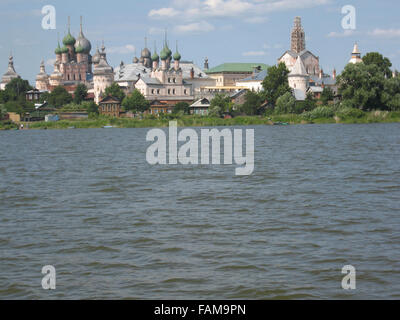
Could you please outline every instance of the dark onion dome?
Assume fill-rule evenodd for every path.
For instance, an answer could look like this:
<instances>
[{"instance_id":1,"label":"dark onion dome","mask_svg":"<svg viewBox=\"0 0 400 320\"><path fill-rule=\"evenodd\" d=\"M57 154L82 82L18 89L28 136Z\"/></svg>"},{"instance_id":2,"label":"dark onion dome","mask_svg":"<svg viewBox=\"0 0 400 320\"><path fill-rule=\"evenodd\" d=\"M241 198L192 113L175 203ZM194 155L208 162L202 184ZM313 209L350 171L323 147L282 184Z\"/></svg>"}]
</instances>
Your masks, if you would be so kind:
<instances>
[{"instance_id":1,"label":"dark onion dome","mask_svg":"<svg viewBox=\"0 0 400 320\"><path fill-rule=\"evenodd\" d=\"M157 61L158 63L159 59L159 56L156 51L155 49L154 53L151 58L153 62L154 61Z\"/></svg>"},{"instance_id":2,"label":"dark onion dome","mask_svg":"<svg viewBox=\"0 0 400 320\"><path fill-rule=\"evenodd\" d=\"M167 60L169 56L168 53L167 49L164 45L164 47L160 53L160 59L163 60Z\"/></svg>"},{"instance_id":3,"label":"dark onion dome","mask_svg":"<svg viewBox=\"0 0 400 320\"><path fill-rule=\"evenodd\" d=\"M141 57L145 58L149 58L150 60L151 56L151 53L149 49L148 48L144 48L141 53Z\"/></svg>"},{"instance_id":4,"label":"dark onion dome","mask_svg":"<svg viewBox=\"0 0 400 320\"><path fill-rule=\"evenodd\" d=\"M58 46L55 50L55 54L61 54L62 52L62 50L60 46L60 43L58 43Z\"/></svg>"},{"instance_id":5,"label":"dark onion dome","mask_svg":"<svg viewBox=\"0 0 400 320\"><path fill-rule=\"evenodd\" d=\"M63 43L66 46L73 45L71 46L75 45L76 41L76 40L71 34L69 30L68 33L65 37L64 36Z\"/></svg>"},{"instance_id":6,"label":"dark onion dome","mask_svg":"<svg viewBox=\"0 0 400 320\"><path fill-rule=\"evenodd\" d=\"M68 53L69 51L69 49L65 46L63 47L62 47L60 52L63 53Z\"/></svg>"},{"instance_id":7,"label":"dark onion dome","mask_svg":"<svg viewBox=\"0 0 400 320\"><path fill-rule=\"evenodd\" d=\"M76 50L80 45L83 51L81 53L89 54L92 48L90 41L84 36L83 32L82 21L82 16L81 18L80 33L76 42L75 46Z\"/></svg>"},{"instance_id":8,"label":"dark onion dome","mask_svg":"<svg viewBox=\"0 0 400 320\"><path fill-rule=\"evenodd\" d=\"M169 48L167 43L166 42L166 47L165 47L167 55L169 56L167 57L171 57L172 56L172 52Z\"/></svg>"},{"instance_id":9,"label":"dark onion dome","mask_svg":"<svg viewBox=\"0 0 400 320\"><path fill-rule=\"evenodd\" d=\"M180 61L181 59L181 54L177 51L179 50L177 50L173 57L175 59L173 60Z\"/></svg>"}]
</instances>

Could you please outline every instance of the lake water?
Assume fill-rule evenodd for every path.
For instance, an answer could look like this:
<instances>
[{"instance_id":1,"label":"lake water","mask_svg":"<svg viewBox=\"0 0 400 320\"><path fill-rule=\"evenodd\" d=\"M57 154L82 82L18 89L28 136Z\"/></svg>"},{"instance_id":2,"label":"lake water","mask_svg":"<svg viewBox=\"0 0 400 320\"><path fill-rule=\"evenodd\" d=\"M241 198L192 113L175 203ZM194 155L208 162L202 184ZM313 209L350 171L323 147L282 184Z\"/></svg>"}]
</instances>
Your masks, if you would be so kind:
<instances>
[{"instance_id":1,"label":"lake water","mask_svg":"<svg viewBox=\"0 0 400 320\"><path fill-rule=\"evenodd\" d=\"M0 132L0 299L17 299L285 299L355 299L400 298L400 124L370 124L366 125L340 125L256 126L255 172L251 177L235 177L235 166L149 166L145 156L148 145L145 139L148 129L111 129L24 131ZM57 271L57 290L43 291L41 270L44 265L53 265ZM344 265L353 265L357 271L357 290L344 292L341 285Z\"/></svg>"}]
</instances>

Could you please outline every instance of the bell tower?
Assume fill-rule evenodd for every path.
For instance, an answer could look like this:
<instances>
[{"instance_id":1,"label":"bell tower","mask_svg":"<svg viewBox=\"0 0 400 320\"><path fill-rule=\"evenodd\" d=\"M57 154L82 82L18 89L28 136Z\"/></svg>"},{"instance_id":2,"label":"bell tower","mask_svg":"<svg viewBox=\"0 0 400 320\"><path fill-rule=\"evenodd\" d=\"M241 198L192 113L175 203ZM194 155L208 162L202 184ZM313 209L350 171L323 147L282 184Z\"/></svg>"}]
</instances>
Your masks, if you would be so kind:
<instances>
[{"instance_id":1,"label":"bell tower","mask_svg":"<svg viewBox=\"0 0 400 320\"><path fill-rule=\"evenodd\" d=\"M296 17L294 21L294 26L291 35L291 50L297 53L299 53L306 49L305 38L305 33L303 28L301 24L301 19L300 17Z\"/></svg>"}]
</instances>

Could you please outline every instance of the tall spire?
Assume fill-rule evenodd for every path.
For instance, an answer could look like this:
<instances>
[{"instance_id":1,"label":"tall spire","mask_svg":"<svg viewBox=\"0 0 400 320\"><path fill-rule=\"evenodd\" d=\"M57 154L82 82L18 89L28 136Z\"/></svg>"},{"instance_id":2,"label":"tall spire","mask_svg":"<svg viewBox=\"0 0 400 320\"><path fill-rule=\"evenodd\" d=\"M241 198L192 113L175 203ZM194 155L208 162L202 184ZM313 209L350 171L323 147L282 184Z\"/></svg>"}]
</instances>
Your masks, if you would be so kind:
<instances>
[{"instance_id":1,"label":"tall spire","mask_svg":"<svg viewBox=\"0 0 400 320\"><path fill-rule=\"evenodd\" d=\"M294 21L294 26L291 35L291 50L297 53L299 53L306 49L305 37L305 33L301 23L301 17L296 17Z\"/></svg>"},{"instance_id":2,"label":"tall spire","mask_svg":"<svg viewBox=\"0 0 400 320\"><path fill-rule=\"evenodd\" d=\"M70 31L71 21L70 16L68 16L68 32L70 35Z\"/></svg>"},{"instance_id":3,"label":"tall spire","mask_svg":"<svg viewBox=\"0 0 400 320\"><path fill-rule=\"evenodd\" d=\"M81 35L83 32L83 18L84 17L80 16L80 29Z\"/></svg>"}]
</instances>

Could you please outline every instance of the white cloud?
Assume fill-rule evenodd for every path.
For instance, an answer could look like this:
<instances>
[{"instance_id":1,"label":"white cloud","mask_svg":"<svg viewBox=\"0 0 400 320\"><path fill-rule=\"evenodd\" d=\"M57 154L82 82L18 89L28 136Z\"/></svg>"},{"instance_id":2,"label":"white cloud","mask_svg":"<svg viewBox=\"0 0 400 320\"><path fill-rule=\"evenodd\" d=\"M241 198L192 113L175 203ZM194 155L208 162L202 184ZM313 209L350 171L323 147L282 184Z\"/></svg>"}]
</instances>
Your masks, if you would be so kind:
<instances>
[{"instance_id":1,"label":"white cloud","mask_svg":"<svg viewBox=\"0 0 400 320\"><path fill-rule=\"evenodd\" d=\"M209 23L205 21L200 21L202 22L197 22L184 25L179 25L174 28L174 31L178 33L201 33L213 31L215 27Z\"/></svg>"},{"instance_id":2,"label":"white cloud","mask_svg":"<svg viewBox=\"0 0 400 320\"><path fill-rule=\"evenodd\" d=\"M173 8L163 8L156 10L154 9L149 12L149 17L160 18L170 18L175 16L179 14L179 12Z\"/></svg>"},{"instance_id":3,"label":"white cloud","mask_svg":"<svg viewBox=\"0 0 400 320\"><path fill-rule=\"evenodd\" d=\"M400 29L381 29L377 28L371 32L367 33L371 36L377 37L394 38L400 37Z\"/></svg>"},{"instance_id":4,"label":"white cloud","mask_svg":"<svg viewBox=\"0 0 400 320\"><path fill-rule=\"evenodd\" d=\"M124 46L112 47L110 47L107 51L110 53L116 53L123 54L134 53L136 49L136 48L134 45L128 44Z\"/></svg>"},{"instance_id":5,"label":"white cloud","mask_svg":"<svg viewBox=\"0 0 400 320\"><path fill-rule=\"evenodd\" d=\"M260 23L266 19L265 15L272 12L308 8L332 3L332 0L194 0L190 2L182 0L172 0L170 7L151 10L148 15L153 18L160 18L168 19L172 17L178 17L183 20L188 21L198 21L207 18L239 17L243 20L252 23Z\"/></svg>"},{"instance_id":6,"label":"white cloud","mask_svg":"<svg viewBox=\"0 0 400 320\"><path fill-rule=\"evenodd\" d=\"M327 37L334 38L340 38L349 37L354 35L357 33L353 30L345 30L342 32L330 32L327 36Z\"/></svg>"},{"instance_id":7,"label":"white cloud","mask_svg":"<svg viewBox=\"0 0 400 320\"><path fill-rule=\"evenodd\" d=\"M266 55L266 52L264 51L247 51L249 52L245 52L241 55L246 56L262 56Z\"/></svg>"}]
</instances>

